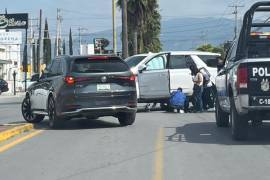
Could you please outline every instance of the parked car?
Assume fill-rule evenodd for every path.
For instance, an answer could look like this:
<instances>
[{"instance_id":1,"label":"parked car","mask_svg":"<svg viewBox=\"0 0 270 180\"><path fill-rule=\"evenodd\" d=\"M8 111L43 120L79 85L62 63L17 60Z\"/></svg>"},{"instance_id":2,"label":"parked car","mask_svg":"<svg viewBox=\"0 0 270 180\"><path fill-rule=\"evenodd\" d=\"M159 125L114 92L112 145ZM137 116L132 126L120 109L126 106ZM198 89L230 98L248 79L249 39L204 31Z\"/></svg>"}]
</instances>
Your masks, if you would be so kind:
<instances>
[{"instance_id":1,"label":"parked car","mask_svg":"<svg viewBox=\"0 0 270 180\"><path fill-rule=\"evenodd\" d=\"M0 80L0 96L2 92L7 92L9 90L8 85L8 84L5 80L1 79Z\"/></svg>"},{"instance_id":2,"label":"parked car","mask_svg":"<svg viewBox=\"0 0 270 180\"><path fill-rule=\"evenodd\" d=\"M248 129L249 121L251 121L253 125L262 125L262 121L270 119L270 73L270 46L269 31L270 25L264 21L259 22L258 20L253 18L261 15L261 11L270 13L270 2L259 2L254 4L247 12L244 17L242 29L238 37L234 42L230 50L227 55L226 61L222 70L218 74L216 78L216 87L217 91L216 106L216 123L218 127L228 127L231 125L231 129L233 139L238 140L245 140L248 135ZM268 16L264 17L268 20Z\"/></svg>"},{"instance_id":3,"label":"parked car","mask_svg":"<svg viewBox=\"0 0 270 180\"><path fill-rule=\"evenodd\" d=\"M59 127L63 121L75 117L86 117L91 119L103 116L112 116L117 117L121 125L125 126L133 124L135 120L137 108L137 103L135 82L135 78L126 63L118 57L112 56L63 56L55 58L50 65L49 65L41 76L35 75L31 79L37 81L28 88L26 95L22 103L22 113L25 120L31 123L37 123L43 120L45 115L49 116L49 127L54 128Z\"/></svg>"},{"instance_id":4,"label":"parked car","mask_svg":"<svg viewBox=\"0 0 270 180\"><path fill-rule=\"evenodd\" d=\"M146 54L136 55L129 58L125 60L130 67L132 72L137 76L136 82L137 88L137 97L139 100L139 102L160 102L167 101L170 96L170 92L174 91L181 87L186 95L191 96L193 91L193 85L191 73L188 66L189 64L194 63L196 64L198 68L205 68L211 75L211 80L213 83L217 73L217 67L218 59L221 55L217 53L213 53L196 51L172 51L170 52L166 52Z\"/></svg>"}]
</instances>

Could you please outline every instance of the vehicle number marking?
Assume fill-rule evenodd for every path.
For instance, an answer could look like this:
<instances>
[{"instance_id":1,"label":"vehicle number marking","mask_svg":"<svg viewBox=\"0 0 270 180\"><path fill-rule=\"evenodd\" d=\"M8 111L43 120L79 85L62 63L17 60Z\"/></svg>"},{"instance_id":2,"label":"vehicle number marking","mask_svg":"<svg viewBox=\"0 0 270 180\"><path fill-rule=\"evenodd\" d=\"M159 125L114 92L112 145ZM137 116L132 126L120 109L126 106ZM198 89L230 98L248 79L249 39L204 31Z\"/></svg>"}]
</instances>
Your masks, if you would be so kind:
<instances>
[{"instance_id":1,"label":"vehicle number marking","mask_svg":"<svg viewBox=\"0 0 270 180\"><path fill-rule=\"evenodd\" d=\"M261 97L258 101L260 105L270 105L270 99L262 99Z\"/></svg>"}]
</instances>

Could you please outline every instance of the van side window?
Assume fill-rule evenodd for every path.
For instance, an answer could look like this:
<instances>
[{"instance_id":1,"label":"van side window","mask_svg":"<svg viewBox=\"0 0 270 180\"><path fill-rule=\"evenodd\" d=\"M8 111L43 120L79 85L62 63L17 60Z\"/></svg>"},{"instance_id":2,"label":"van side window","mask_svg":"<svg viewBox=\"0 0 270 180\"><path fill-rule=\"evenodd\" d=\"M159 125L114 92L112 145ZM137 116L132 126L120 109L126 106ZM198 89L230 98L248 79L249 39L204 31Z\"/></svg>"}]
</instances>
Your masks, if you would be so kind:
<instances>
[{"instance_id":1,"label":"van side window","mask_svg":"<svg viewBox=\"0 0 270 180\"><path fill-rule=\"evenodd\" d=\"M170 60L170 61L169 65L170 69L185 69L189 68L187 66L187 58L189 58L183 55L171 55ZM190 59L190 56L189 57Z\"/></svg>"},{"instance_id":2,"label":"van side window","mask_svg":"<svg viewBox=\"0 0 270 180\"><path fill-rule=\"evenodd\" d=\"M147 66L146 70L150 71L151 70L161 70L166 68L166 61L164 57L162 56L158 56L154 58L149 61L146 65Z\"/></svg>"}]
</instances>

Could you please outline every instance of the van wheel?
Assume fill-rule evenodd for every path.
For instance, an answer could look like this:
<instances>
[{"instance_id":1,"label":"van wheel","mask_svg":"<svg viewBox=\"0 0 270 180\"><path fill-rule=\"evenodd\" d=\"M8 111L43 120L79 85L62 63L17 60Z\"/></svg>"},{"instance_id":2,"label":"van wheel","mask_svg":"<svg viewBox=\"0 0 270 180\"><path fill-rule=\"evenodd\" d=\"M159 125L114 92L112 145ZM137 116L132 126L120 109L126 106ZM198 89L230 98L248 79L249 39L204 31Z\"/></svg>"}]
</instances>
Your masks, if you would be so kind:
<instances>
[{"instance_id":1,"label":"van wheel","mask_svg":"<svg viewBox=\"0 0 270 180\"><path fill-rule=\"evenodd\" d=\"M61 127L63 119L56 115L56 108L54 99L51 96L48 101L48 109L49 123L49 127L53 129L56 129Z\"/></svg>"},{"instance_id":2,"label":"van wheel","mask_svg":"<svg viewBox=\"0 0 270 180\"><path fill-rule=\"evenodd\" d=\"M234 101L232 97L230 99L230 104L231 108L230 113L231 124L232 138L235 140L246 140L248 133L248 123L247 116L243 115L240 115L237 111L235 107Z\"/></svg>"},{"instance_id":3,"label":"van wheel","mask_svg":"<svg viewBox=\"0 0 270 180\"><path fill-rule=\"evenodd\" d=\"M29 97L25 97L22 103L21 108L22 113L23 117L27 122L32 123L37 123L41 122L44 118L46 116L42 115L37 115L32 113L31 106L30 98Z\"/></svg>"},{"instance_id":4,"label":"van wheel","mask_svg":"<svg viewBox=\"0 0 270 180\"><path fill-rule=\"evenodd\" d=\"M119 122L121 126L126 126L131 125L135 122L136 114L137 113L121 113L118 117Z\"/></svg>"},{"instance_id":5,"label":"van wheel","mask_svg":"<svg viewBox=\"0 0 270 180\"><path fill-rule=\"evenodd\" d=\"M216 123L217 127L228 127L229 125L229 114L223 111L220 106L218 100L218 98L216 98L215 107L215 111Z\"/></svg>"}]
</instances>

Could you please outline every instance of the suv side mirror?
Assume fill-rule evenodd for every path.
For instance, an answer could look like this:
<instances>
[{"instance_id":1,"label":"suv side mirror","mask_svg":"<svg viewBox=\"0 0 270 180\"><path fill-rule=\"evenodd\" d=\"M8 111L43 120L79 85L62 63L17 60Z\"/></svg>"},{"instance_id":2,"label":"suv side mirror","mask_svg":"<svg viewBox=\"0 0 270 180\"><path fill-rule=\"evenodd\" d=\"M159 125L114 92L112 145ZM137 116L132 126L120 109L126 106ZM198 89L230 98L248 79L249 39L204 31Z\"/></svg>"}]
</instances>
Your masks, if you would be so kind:
<instances>
[{"instance_id":1,"label":"suv side mirror","mask_svg":"<svg viewBox=\"0 0 270 180\"><path fill-rule=\"evenodd\" d=\"M36 74L32 75L30 82L31 80L31 82L35 82L39 81L40 77L39 79L39 74Z\"/></svg>"},{"instance_id":2,"label":"suv side mirror","mask_svg":"<svg viewBox=\"0 0 270 180\"><path fill-rule=\"evenodd\" d=\"M141 74L145 69L146 71L147 66L143 64L144 65L140 65L138 68L138 70Z\"/></svg>"}]
</instances>

